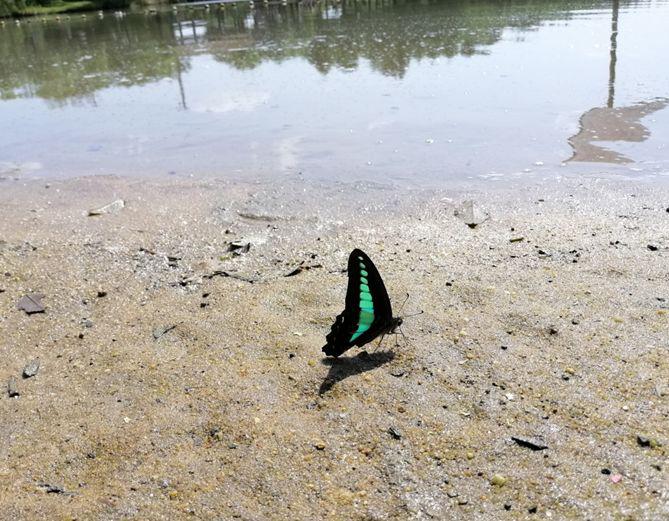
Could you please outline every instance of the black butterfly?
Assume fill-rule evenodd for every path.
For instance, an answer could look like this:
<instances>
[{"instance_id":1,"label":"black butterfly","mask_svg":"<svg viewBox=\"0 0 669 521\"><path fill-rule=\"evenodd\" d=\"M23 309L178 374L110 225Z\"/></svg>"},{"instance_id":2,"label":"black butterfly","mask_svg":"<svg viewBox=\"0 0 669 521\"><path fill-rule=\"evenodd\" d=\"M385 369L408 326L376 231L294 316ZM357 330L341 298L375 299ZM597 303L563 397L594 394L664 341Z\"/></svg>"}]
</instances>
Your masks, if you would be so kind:
<instances>
[{"instance_id":1,"label":"black butterfly","mask_svg":"<svg viewBox=\"0 0 669 521\"><path fill-rule=\"evenodd\" d=\"M359 249L354 249L349 256L348 265L348 286L344 311L337 316L330 332L326 337L327 343L322 349L325 354L329 356L337 357L353 346L362 346L382 334L393 333L402 323L402 317L393 317L391 305L385 286L377 269L367 255Z\"/></svg>"}]
</instances>

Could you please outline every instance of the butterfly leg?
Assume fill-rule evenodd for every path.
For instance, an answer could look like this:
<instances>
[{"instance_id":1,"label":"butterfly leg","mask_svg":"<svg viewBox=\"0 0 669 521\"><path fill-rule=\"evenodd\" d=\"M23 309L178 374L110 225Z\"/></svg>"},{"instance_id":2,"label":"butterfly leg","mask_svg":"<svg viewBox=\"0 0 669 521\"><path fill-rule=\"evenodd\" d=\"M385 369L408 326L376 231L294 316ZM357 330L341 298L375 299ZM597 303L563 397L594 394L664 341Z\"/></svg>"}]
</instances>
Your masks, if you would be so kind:
<instances>
[{"instance_id":1,"label":"butterfly leg","mask_svg":"<svg viewBox=\"0 0 669 521\"><path fill-rule=\"evenodd\" d=\"M406 336L401 328L401 326L398 326L398 330L402 336L405 342L405 344L408 343L408 340Z\"/></svg>"},{"instance_id":2,"label":"butterfly leg","mask_svg":"<svg viewBox=\"0 0 669 521\"><path fill-rule=\"evenodd\" d=\"M386 335L386 333L383 333L380 338L379 342L374 350L375 353L381 346L384 339Z\"/></svg>"}]
</instances>

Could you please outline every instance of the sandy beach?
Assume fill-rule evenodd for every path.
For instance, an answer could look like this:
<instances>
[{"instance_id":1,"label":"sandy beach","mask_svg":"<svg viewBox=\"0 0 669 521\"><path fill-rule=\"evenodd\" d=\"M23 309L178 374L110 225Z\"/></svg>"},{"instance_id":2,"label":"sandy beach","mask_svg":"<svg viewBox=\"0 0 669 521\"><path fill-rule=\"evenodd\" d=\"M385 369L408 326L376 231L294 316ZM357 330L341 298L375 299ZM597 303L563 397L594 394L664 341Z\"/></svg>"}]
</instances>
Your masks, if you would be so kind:
<instances>
[{"instance_id":1,"label":"sandy beach","mask_svg":"<svg viewBox=\"0 0 669 521\"><path fill-rule=\"evenodd\" d=\"M0 182L0 438L0 519L357 519L614 519L657 520L669 517L669 189L666 185L594 178L538 182L521 187L398 190L390 186L360 183L314 184L291 179L281 187L263 183L237 184L219 180L132 180L113 177L47 181L5 180ZM344 308L346 259L354 246L363 249L378 266L396 310L409 292L402 314L425 313L405 320L403 336L351 350L335 362L320 353L334 317ZM472 229L453 212L468 199L491 217ZM41 294L44 312L29 314L16 304L28 294ZM99 216L87 214L119 199L124 203Z\"/></svg>"}]
</instances>

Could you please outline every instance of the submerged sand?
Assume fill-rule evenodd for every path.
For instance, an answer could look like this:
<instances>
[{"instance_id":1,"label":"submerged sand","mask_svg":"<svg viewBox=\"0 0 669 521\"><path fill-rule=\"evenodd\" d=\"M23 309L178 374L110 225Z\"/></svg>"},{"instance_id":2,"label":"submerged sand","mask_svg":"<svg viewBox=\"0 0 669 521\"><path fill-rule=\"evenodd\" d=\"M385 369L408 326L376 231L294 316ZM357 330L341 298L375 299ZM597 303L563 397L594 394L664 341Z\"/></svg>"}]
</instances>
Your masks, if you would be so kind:
<instances>
[{"instance_id":1,"label":"submerged sand","mask_svg":"<svg viewBox=\"0 0 669 521\"><path fill-rule=\"evenodd\" d=\"M566 180L490 190L398 190L364 183L320 185L292 181L281 187L210 180L132 181L116 177L49 182L2 181L0 190L0 384L14 378L18 397L0 396L0 518L5 519L529 519L660 519L669 517L667 449L669 441L669 188L612 180ZM425 312L404 322L407 337L350 351L336 362L324 359L320 350L333 319L344 305L346 256L354 246L364 249L378 266L396 308L410 294L403 313ZM453 214L468 198L491 217L472 230ZM15 304L27 293L42 293L45 313L28 315ZM121 198L125 207L97 217L86 211ZM37 375L23 379L23 367L38 358ZM251 247L229 251L233 242Z\"/></svg>"}]
</instances>

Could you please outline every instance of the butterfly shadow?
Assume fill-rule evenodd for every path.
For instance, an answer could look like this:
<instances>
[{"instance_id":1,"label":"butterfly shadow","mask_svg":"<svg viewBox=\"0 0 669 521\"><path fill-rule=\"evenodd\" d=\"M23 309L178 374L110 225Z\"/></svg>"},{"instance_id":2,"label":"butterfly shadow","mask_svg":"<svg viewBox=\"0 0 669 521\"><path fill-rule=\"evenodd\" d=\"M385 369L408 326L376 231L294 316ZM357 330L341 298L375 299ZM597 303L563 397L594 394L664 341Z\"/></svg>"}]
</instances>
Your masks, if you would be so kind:
<instances>
[{"instance_id":1,"label":"butterfly shadow","mask_svg":"<svg viewBox=\"0 0 669 521\"><path fill-rule=\"evenodd\" d=\"M365 351L363 351L354 357L342 358L327 358L323 359L322 363L331 367L319 389L318 394L322 395L330 391L336 384L349 377L357 375L377 368L391 361L395 358L395 354L391 351L387 351L375 352L370 354Z\"/></svg>"}]
</instances>

